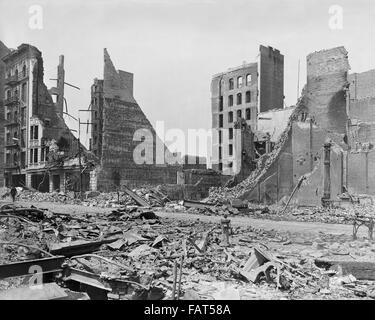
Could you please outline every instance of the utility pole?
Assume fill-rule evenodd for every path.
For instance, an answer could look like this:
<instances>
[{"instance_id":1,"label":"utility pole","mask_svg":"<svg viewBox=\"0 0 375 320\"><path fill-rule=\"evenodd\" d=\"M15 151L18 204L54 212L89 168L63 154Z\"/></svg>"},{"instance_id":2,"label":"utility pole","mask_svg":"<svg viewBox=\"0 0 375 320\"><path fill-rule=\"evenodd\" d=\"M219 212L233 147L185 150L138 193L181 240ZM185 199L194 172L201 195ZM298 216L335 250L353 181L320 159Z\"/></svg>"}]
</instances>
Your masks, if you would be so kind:
<instances>
[{"instance_id":1,"label":"utility pole","mask_svg":"<svg viewBox=\"0 0 375 320\"><path fill-rule=\"evenodd\" d=\"M80 199L82 202L83 198L83 183L82 168L81 151L80 134L80 127L81 121L80 123L80 118L78 118L79 125L78 134L78 146L79 162L80 180Z\"/></svg>"},{"instance_id":2,"label":"utility pole","mask_svg":"<svg viewBox=\"0 0 375 320\"><path fill-rule=\"evenodd\" d=\"M327 205L331 197L331 184L330 169L331 163L330 161L331 143L328 142L324 144L323 163L324 168L323 175L323 192L322 203L325 207Z\"/></svg>"}]
</instances>

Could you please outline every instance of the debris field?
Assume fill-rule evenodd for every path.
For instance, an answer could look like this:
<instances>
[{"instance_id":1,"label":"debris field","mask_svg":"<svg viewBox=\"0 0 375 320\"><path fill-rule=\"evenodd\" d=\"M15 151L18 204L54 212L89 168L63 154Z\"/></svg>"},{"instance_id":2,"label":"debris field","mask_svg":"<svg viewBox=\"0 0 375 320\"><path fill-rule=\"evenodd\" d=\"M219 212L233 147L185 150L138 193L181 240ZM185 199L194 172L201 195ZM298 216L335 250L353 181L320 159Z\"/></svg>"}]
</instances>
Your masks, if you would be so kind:
<instances>
[{"instance_id":1,"label":"debris field","mask_svg":"<svg viewBox=\"0 0 375 320\"><path fill-rule=\"evenodd\" d=\"M229 205L209 207L203 202L196 204L199 208L188 202L160 204L169 201L160 195L152 197L143 191L135 190L126 195L121 195L117 200L88 198L84 203L89 207L91 202L108 201L113 205L102 212L82 213L58 213L48 209L15 205L2 205L0 213L0 289L3 295L28 286L35 280L28 272L21 273L17 268L30 261L44 268L47 259L56 259L56 268L52 271L43 273L43 281L56 284L65 290L62 296L70 296L83 292L86 299L115 299L136 300L185 299L189 300L234 299L375 299L375 262L375 247L371 239L345 234L328 234L321 232L317 235L303 233L256 229L249 224L243 225L230 224L229 243L225 243L222 223L200 221L200 214L227 215L229 220L236 215L260 216L264 214L269 218L275 208L248 206L247 210L237 209ZM179 211L192 213L190 221L179 220ZM167 218L157 216L160 211L172 213ZM340 210L350 215L354 211L350 210ZM151 205L143 206L138 203L143 201ZM14 275L7 267L13 265ZM76 204L78 209L84 206ZM34 199L39 196L35 192ZM369 209L369 217L373 211Z\"/></svg>"}]
</instances>

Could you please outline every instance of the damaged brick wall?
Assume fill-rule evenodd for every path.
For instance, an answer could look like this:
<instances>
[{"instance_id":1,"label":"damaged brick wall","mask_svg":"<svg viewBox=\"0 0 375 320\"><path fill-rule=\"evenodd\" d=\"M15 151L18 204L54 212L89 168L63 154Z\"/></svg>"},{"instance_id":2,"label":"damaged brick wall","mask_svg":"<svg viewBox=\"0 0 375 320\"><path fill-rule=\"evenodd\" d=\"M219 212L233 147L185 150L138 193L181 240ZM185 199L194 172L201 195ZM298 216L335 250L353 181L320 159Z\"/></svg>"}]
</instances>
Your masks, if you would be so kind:
<instances>
[{"instance_id":1,"label":"damaged brick wall","mask_svg":"<svg viewBox=\"0 0 375 320\"><path fill-rule=\"evenodd\" d=\"M283 162L281 156L270 168L257 187L258 200L264 201L262 197L266 194L265 201L278 201L281 196L288 194L297 183L301 176L313 171L316 166L320 164L322 145L329 139L343 145L347 122L346 101L346 88L348 84L347 77L349 66L347 52L344 47L339 47L308 54L307 59L307 83L303 93L302 104L307 111L300 110L299 112L304 118L302 122L300 116L295 117L288 140L281 155L290 152L292 156L292 169L287 165L282 171L285 176L280 178L280 167ZM342 176L343 172L342 161L342 153L337 163L333 160L331 180L335 182L331 194L335 195L342 192ZM320 190L323 182L322 176L315 173L314 178L309 184L309 188ZM304 202L317 203L316 198L321 196L321 193L305 192L304 197ZM284 191L280 189L280 183L289 181ZM292 183L289 182L292 175ZM306 112L306 116L302 115Z\"/></svg>"},{"instance_id":2,"label":"damaged brick wall","mask_svg":"<svg viewBox=\"0 0 375 320\"><path fill-rule=\"evenodd\" d=\"M293 123L292 134L293 172L293 179L294 185L297 183L301 176L309 172L313 171L314 167L319 163L321 159L322 141L325 141L326 137L325 131L313 123L311 119L307 119L305 122L297 121Z\"/></svg>"},{"instance_id":3,"label":"damaged brick wall","mask_svg":"<svg viewBox=\"0 0 375 320\"><path fill-rule=\"evenodd\" d=\"M349 106L349 115L350 119L349 128L349 142L352 150L361 150L363 144L367 148L369 144L375 145L375 70L371 70L363 73L356 73L349 75L349 81L350 85L349 90L350 101Z\"/></svg>"},{"instance_id":4,"label":"damaged brick wall","mask_svg":"<svg viewBox=\"0 0 375 320\"><path fill-rule=\"evenodd\" d=\"M350 193L360 194L364 193L369 194L375 194L375 155L374 151L375 141L375 70L371 70L366 72L350 74L349 77L349 118L350 116L348 138L351 151L348 154L347 165L348 169L347 174L347 187Z\"/></svg>"},{"instance_id":5,"label":"damaged brick wall","mask_svg":"<svg viewBox=\"0 0 375 320\"><path fill-rule=\"evenodd\" d=\"M102 155L97 175L97 190L111 190L123 184L131 186L136 186L148 184L176 183L177 177L177 172L181 166L173 165L155 164L156 158L156 139L159 139L156 134L151 124L137 103L133 96L133 75L130 73L116 70L106 49L105 48L104 53L103 112L101 116L103 120L103 132L101 144L102 148L100 152ZM153 154L153 164L136 164L133 158L133 152L136 146L142 142L133 140L134 134L138 129L146 129L152 134L153 138L152 148ZM165 151L165 146L161 143Z\"/></svg>"},{"instance_id":6,"label":"damaged brick wall","mask_svg":"<svg viewBox=\"0 0 375 320\"><path fill-rule=\"evenodd\" d=\"M367 99L365 98L375 97L375 70L370 70L365 72L359 73L353 73L348 76L348 80L350 84L350 98L354 100ZM352 112L352 107L351 110Z\"/></svg>"},{"instance_id":7,"label":"damaged brick wall","mask_svg":"<svg viewBox=\"0 0 375 320\"><path fill-rule=\"evenodd\" d=\"M32 115L38 118L43 124L43 138L47 141L55 140L60 150L64 152L64 158L66 159L76 157L78 153L78 139L73 134L67 125L60 111L57 106L53 101L52 97L47 87L44 82L44 69L42 56L39 56L33 70L33 80ZM81 143L81 151L83 152L82 156L86 157L86 149Z\"/></svg>"},{"instance_id":8,"label":"damaged brick wall","mask_svg":"<svg viewBox=\"0 0 375 320\"><path fill-rule=\"evenodd\" d=\"M313 53L307 56L307 82L302 95L289 119L288 125L271 154L267 154L260 158L257 164L257 169L246 179L238 185L231 189L228 193L235 197L254 201L272 203L278 201L284 196L289 196L294 187L302 175L312 172L321 159L320 151L324 143L328 140L336 141L338 146L345 147L345 139L347 123L346 101L346 89L348 85L347 76L349 66L347 52L343 46ZM343 166L336 166L337 170L332 171L332 180L337 183L331 194L335 195L342 191L342 184ZM323 184L322 176L318 176L316 180L312 180L310 187L315 190ZM306 202L316 203L316 198L312 192L306 192Z\"/></svg>"},{"instance_id":9,"label":"damaged brick wall","mask_svg":"<svg viewBox=\"0 0 375 320\"><path fill-rule=\"evenodd\" d=\"M326 134L317 126L311 125L310 121L301 122L303 121L295 120L292 125L288 138L277 158L262 177L254 189L245 198L255 202L272 203L279 201L284 197L289 197L294 187L298 182L302 175L308 176L308 178L295 196L293 202L303 205L321 205L321 198L323 194L323 145L318 143L326 138ZM342 193L343 177L343 156L342 149L338 146L331 149L331 194L333 198Z\"/></svg>"},{"instance_id":10,"label":"damaged brick wall","mask_svg":"<svg viewBox=\"0 0 375 320\"><path fill-rule=\"evenodd\" d=\"M267 161L263 158L268 157L273 162L261 171L260 177L257 177L257 183L239 198L261 203L273 203L279 201L284 196L290 193L293 187L293 163L291 155L292 155L292 138L291 140L292 130L288 129L284 134L285 141L279 148L275 154L264 155L261 161ZM263 164L258 163L258 168L262 168Z\"/></svg>"},{"instance_id":11,"label":"damaged brick wall","mask_svg":"<svg viewBox=\"0 0 375 320\"><path fill-rule=\"evenodd\" d=\"M235 145L235 150L234 170L236 174L234 178L239 182L243 180L254 170L256 166L255 159L254 134L251 128L247 123L245 119L241 118L234 123Z\"/></svg>"},{"instance_id":12,"label":"damaged brick wall","mask_svg":"<svg viewBox=\"0 0 375 320\"><path fill-rule=\"evenodd\" d=\"M345 90L348 85L347 75L350 68L348 60L348 54L344 46L312 53L307 56L307 83L306 87L307 105L309 112L315 119L317 125L328 132L333 132L345 135L348 116L346 112L346 94Z\"/></svg>"},{"instance_id":13,"label":"damaged brick wall","mask_svg":"<svg viewBox=\"0 0 375 320\"><path fill-rule=\"evenodd\" d=\"M189 170L183 170L183 184L188 185L195 185L201 194L201 197L204 197L208 195L209 188L213 186L223 186L232 176L224 175L217 171L208 169L204 170L191 169Z\"/></svg>"},{"instance_id":14,"label":"damaged brick wall","mask_svg":"<svg viewBox=\"0 0 375 320\"><path fill-rule=\"evenodd\" d=\"M348 153L348 191L354 194L375 194L375 151L371 151L369 152L356 152Z\"/></svg>"}]
</instances>

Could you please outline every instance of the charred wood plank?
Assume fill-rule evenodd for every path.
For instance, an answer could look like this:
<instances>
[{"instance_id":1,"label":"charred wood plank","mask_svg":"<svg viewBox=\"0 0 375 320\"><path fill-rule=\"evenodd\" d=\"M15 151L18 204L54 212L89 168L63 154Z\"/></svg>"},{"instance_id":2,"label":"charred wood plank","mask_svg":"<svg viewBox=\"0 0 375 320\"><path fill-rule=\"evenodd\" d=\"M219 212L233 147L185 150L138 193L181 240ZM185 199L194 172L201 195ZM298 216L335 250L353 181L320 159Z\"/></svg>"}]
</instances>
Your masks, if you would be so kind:
<instances>
[{"instance_id":1,"label":"charred wood plank","mask_svg":"<svg viewBox=\"0 0 375 320\"><path fill-rule=\"evenodd\" d=\"M141 206L148 207L150 206L150 202L149 204L144 198L139 196L131 190L126 186L124 185L123 187L125 192L135 201Z\"/></svg>"}]
</instances>

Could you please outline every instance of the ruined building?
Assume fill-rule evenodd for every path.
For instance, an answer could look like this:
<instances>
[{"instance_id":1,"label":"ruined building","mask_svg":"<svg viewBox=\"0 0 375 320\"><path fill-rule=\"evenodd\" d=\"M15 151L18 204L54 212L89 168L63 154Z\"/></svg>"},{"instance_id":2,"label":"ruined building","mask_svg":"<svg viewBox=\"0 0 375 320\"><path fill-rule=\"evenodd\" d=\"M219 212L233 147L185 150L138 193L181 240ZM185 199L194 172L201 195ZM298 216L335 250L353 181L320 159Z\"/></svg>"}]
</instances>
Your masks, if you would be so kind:
<instances>
[{"instance_id":1,"label":"ruined building","mask_svg":"<svg viewBox=\"0 0 375 320\"><path fill-rule=\"evenodd\" d=\"M5 89L4 91L5 85L5 63L1 59L11 51L0 41L0 129L0 183L0 187L3 187L5 185L4 174L4 163L3 159L5 158L4 149L5 137L5 133L3 129L5 125L4 99Z\"/></svg>"},{"instance_id":2,"label":"ruined building","mask_svg":"<svg viewBox=\"0 0 375 320\"><path fill-rule=\"evenodd\" d=\"M221 171L227 174L232 175L241 171L240 163L236 162L236 158L240 157L241 151L235 148L235 135L234 131L235 123L241 119L245 119L246 123L255 134L254 140L258 147L259 154L264 154L269 146L266 146L269 141L269 137L256 134L258 114L274 109L279 109L283 108L284 100L284 56L277 50L270 47L260 46L259 58L257 62L245 64L235 68L232 68L225 72L214 75L211 83L212 123L212 127L218 136L212 147L213 169Z\"/></svg>"},{"instance_id":3,"label":"ruined building","mask_svg":"<svg viewBox=\"0 0 375 320\"><path fill-rule=\"evenodd\" d=\"M4 157L5 169L4 173L6 185L24 186L36 189L40 191L63 191L68 190L79 191L80 172L83 172L84 184L88 190L89 174L83 170L88 171L88 159L89 155L78 142L64 121L63 117L64 95L64 75L63 56L61 56L58 71L57 87L49 91L43 81L44 72L41 52L36 47L26 44L22 44L15 50L10 51L2 60L5 66L4 111L6 122L4 127L5 141L5 153ZM78 154L81 154L81 165L80 167ZM56 95L56 104L53 100L52 95Z\"/></svg>"},{"instance_id":4,"label":"ruined building","mask_svg":"<svg viewBox=\"0 0 375 320\"><path fill-rule=\"evenodd\" d=\"M275 203L293 194L292 202L301 205L325 205L339 200L339 196L345 191L355 194L375 194L375 114L373 110L375 106L375 74L374 70L358 74L349 74L350 68L348 54L344 46L312 53L307 56L307 83L295 108L291 108L291 112L287 124L271 152L263 155L257 160L256 168L245 180L225 191L233 197L256 202Z\"/></svg>"},{"instance_id":5,"label":"ruined building","mask_svg":"<svg viewBox=\"0 0 375 320\"><path fill-rule=\"evenodd\" d=\"M174 164L167 164L165 160L158 161L157 147L160 153L172 156L156 134L154 129L133 96L133 74L120 70L116 70L106 49L104 49L104 74L102 80L95 79L91 89L91 111L92 127L90 141L90 147L92 152L99 157L99 166L91 172L91 190L113 190L124 184L131 186L150 184L176 183L178 170L181 166ZM142 142L148 144L149 148L145 153L151 150L151 162L137 163L133 155L135 148ZM144 130L146 136L138 137L134 135L137 130Z\"/></svg>"}]
</instances>

